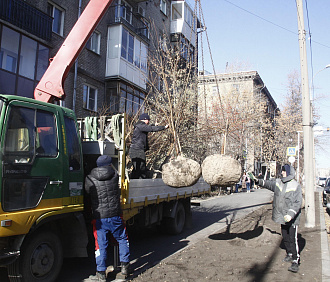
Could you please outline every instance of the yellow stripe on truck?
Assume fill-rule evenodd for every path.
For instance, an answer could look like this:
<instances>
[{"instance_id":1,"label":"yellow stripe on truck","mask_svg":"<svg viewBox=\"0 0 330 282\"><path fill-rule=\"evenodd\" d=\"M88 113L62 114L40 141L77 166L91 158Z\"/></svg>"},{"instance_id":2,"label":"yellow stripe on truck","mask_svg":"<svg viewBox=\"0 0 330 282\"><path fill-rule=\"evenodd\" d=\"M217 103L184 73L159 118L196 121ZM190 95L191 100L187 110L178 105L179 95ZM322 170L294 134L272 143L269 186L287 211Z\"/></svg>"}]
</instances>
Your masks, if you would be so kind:
<instances>
[{"instance_id":1,"label":"yellow stripe on truck","mask_svg":"<svg viewBox=\"0 0 330 282\"><path fill-rule=\"evenodd\" d=\"M48 218L52 216L71 212L82 211L84 207L82 203L83 196L76 196L77 197L81 197L81 202L79 198L78 204L64 205L63 206L63 202L72 202L69 197L65 198L51 199L46 199L42 200L36 208L32 209L27 209L18 211L10 212L4 212L0 203L0 222L6 220L12 220L12 223L10 227L4 227L0 226L0 237L14 236L16 235L27 234L31 228L33 224L39 224L43 219ZM73 201L76 202L77 199Z\"/></svg>"}]
</instances>

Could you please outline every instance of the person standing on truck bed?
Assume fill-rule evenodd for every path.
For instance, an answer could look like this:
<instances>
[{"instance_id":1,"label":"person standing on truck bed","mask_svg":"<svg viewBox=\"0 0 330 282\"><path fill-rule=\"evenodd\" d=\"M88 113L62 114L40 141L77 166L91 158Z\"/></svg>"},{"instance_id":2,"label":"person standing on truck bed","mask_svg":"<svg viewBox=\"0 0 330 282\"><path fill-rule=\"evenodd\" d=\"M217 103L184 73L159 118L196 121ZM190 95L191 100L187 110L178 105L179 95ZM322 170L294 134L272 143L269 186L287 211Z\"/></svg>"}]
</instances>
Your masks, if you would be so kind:
<instances>
[{"instance_id":1,"label":"person standing on truck bed","mask_svg":"<svg viewBox=\"0 0 330 282\"><path fill-rule=\"evenodd\" d=\"M119 253L121 265L121 273L126 276L129 274L129 258L130 254L128 237L124 223L121 217L122 213L120 202L120 192L118 184L119 177L116 171L111 166L112 160L110 156L102 155L96 161L97 167L92 170L85 180L85 190L88 195L90 195L93 218L93 231L95 239L96 276L90 276L90 280L102 281L106 281L106 274L105 272L107 268L106 264L108 241L107 235L110 232L119 244Z\"/></svg>"},{"instance_id":2,"label":"person standing on truck bed","mask_svg":"<svg viewBox=\"0 0 330 282\"><path fill-rule=\"evenodd\" d=\"M131 174L132 179L146 178L146 156L145 152L149 149L148 142L148 133L153 132L160 131L168 128L168 125L165 126L149 125L150 121L150 117L146 112L140 115L139 121L135 124L129 152L130 157L132 161L133 166L133 170Z\"/></svg>"}]
</instances>

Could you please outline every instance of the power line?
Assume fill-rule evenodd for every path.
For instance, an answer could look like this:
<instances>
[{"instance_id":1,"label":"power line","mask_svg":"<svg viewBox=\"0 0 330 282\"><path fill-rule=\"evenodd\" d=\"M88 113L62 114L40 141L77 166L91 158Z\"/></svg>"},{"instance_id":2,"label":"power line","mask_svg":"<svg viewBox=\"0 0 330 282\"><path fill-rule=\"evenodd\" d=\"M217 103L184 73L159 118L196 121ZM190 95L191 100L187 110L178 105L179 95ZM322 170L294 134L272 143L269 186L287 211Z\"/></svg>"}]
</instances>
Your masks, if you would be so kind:
<instances>
[{"instance_id":1,"label":"power line","mask_svg":"<svg viewBox=\"0 0 330 282\"><path fill-rule=\"evenodd\" d=\"M312 90L313 100L314 102L314 73L313 60L312 43L312 36L310 28L309 14L308 9L307 0L305 0L306 12L308 27L309 36L310 52L311 69L312 75L312 82L311 80L312 86Z\"/></svg>"},{"instance_id":2,"label":"power line","mask_svg":"<svg viewBox=\"0 0 330 282\"><path fill-rule=\"evenodd\" d=\"M275 23L260 16L250 11L235 4L228 0L222 0L236 7L237 8L242 10L262 20L271 24L288 32L293 34L297 35L297 33L293 31ZM314 43L330 49L330 46L324 44L313 40Z\"/></svg>"}]
</instances>

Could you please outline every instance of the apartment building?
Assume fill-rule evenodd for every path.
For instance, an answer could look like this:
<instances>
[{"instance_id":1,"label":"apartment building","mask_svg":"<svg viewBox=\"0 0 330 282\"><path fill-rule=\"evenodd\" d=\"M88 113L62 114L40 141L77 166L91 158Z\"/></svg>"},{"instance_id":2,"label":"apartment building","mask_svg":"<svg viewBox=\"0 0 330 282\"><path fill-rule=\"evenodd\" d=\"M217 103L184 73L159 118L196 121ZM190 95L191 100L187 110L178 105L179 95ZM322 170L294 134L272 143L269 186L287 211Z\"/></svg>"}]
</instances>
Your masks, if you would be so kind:
<instances>
[{"instance_id":1,"label":"apartment building","mask_svg":"<svg viewBox=\"0 0 330 282\"><path fill-rule=\"evenodd\" d=\"M236 132L236 138L227 138L227 149L234 155L240 155L243 166L246 170L265 173L262 170L263 157L262 146L262 133L260 130L260 123L265 116L269 117L274 120L278 109L277 105L257 71L243 71L234 73L225 73L213 75L200 72L199 77L199 117L209 120L213 117L221 115L220 107L213 107L219 104L219 98L224 106L224 110L231 114L230 118L234 117L240 115L240 123L245 123L241 130ZM258 105L265 105L266 109L261 112L264 115L259 117L254 116ZM241 115L243 111L246 115ZM221 139L218 143L222 144ZM258 161L255 157L258 156Z\"/></svg>"},{"instance_id":2,"label":"apartment building","mask_svg":"<svg viewBox=\"0 0 330 282\"><path fill-rule=\"evenodd\" d=\"M161 41L165 36L170 39L169 44L177 44L181 46L183 58L188 55L187 48L195 52L196 48L196 28L192 28L193 24L193 11L186 1L152 0L145 1L137 0L114 0L109 9L96 29L78 58L76 63L71 69L64 85L66 96L63 105L74 110L78 117L92 116L106 111L117 112L137 113L143 103L145 96L148 92L148 59L154 45L152 41ZM89 1L83 0L0 0L0 93L18 95L33 98L34 89L47 68L50 60L56 53ZM151 29L155 29L156 36L151 37Z\"/></svg>"}]
</instances>

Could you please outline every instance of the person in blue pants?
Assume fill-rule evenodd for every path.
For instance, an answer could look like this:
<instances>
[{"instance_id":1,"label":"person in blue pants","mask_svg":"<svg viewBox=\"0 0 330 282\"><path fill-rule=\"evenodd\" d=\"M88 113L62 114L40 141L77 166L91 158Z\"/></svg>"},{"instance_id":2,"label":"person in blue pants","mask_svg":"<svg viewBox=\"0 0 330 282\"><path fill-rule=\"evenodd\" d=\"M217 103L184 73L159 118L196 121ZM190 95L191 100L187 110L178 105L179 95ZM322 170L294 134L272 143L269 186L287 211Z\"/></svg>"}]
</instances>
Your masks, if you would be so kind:
<instances>
[{"instance_id":1,"label":"person in blue pants","mask_svg":"<svg viewBox=\"0 0 330 282\"><path fill-rule=\"evenodd\" d=\"M107 267L106 263L107 255L107 248L109 243L108 236L110 233L118 243L119 247L119 257L121 264L121 273L126 276L129 274L129 266L130 258L129 242L124 222L121 217L122 213L120 202L120 192L118 184L119 177L116 171L111 166L111 157L104 155L99 157L96 161L97 165L85 179L85 188L86 194L90 196L92 214L93 216L93 222L92 222L95 241L96 275L88 277L93 281L106 281L106 272Z\"/></svg>"}]
</instances>

